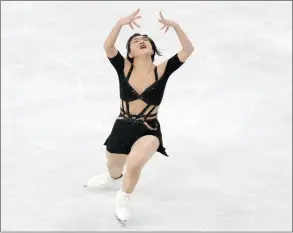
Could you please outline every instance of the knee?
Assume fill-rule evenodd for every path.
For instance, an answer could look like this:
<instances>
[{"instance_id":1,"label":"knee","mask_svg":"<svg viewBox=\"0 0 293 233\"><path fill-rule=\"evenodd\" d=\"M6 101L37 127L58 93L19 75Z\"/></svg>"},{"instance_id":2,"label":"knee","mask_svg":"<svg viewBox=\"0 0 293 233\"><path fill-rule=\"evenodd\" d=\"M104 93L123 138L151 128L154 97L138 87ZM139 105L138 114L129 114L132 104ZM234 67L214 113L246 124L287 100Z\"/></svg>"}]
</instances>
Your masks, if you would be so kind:
<instances>
[{"instance_id":1,"label":"knee","mask_svg":"<svg viewBox=\"0 0 293 233\"><path fill-rule=\"evenodd\" d=\"M107 167L112 170L122 170L123 168L124 167L119 164L112 161L107 161Z\"/></svg>"}]
</instances>

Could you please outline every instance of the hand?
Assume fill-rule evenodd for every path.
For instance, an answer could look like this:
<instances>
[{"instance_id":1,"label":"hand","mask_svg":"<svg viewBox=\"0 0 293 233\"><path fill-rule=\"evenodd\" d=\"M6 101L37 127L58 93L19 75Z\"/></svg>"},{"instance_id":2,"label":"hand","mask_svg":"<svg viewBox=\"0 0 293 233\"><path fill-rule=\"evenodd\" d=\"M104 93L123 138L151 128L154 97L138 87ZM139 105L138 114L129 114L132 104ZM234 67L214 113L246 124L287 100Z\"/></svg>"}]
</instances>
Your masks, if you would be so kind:
<instances>
[{"instance_id":1,"label":"hand","mask_svg":"<svg viewBox=\"0 0 293 233\"><path fill-rule=\"evenodd\" d=\"M161 29L162 31L165 27L166 28L165 33L169 30L169 27L174 27L178 24L175 22L170 20L166 20L163 16L160 10L160 15L161 19L157 20L164 25L163 26Z\"/></svg>"},{"instance_id":2,"label":"hand","mask_svg":"<svg viewBox=\"0 0 293 233\"><path fill-rule=\"evenodd\" d=\"M137 15L140 10L141 9L137 9L137 10L130 15L130 16L123 18L122 17L119 21L120 24L121 22L121 25L127 25L127 24L133 29L134 29L133 25L131 24L133 24L139 28L141 27L134 21L137 19L141 18L141 16L137 16Z\"/></svg>"}]
</instances>

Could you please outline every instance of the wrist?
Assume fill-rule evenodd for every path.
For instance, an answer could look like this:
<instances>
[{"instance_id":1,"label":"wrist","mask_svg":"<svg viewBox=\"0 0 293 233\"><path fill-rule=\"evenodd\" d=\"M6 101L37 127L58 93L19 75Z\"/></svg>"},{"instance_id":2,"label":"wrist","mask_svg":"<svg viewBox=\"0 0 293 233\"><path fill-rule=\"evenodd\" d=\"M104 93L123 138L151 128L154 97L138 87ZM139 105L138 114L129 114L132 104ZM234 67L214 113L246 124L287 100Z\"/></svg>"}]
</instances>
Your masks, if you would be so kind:
<instances>
[{"instance_id":1,"label":"wrist","mask_svg":"<svg viewBox=\"0 0 293 233\"><path fill-rule=\"evenodd\" d=\"M178 23L174 22L173 25L174 30L175 29L180 27Z\"/></svg>"}]
</instances>

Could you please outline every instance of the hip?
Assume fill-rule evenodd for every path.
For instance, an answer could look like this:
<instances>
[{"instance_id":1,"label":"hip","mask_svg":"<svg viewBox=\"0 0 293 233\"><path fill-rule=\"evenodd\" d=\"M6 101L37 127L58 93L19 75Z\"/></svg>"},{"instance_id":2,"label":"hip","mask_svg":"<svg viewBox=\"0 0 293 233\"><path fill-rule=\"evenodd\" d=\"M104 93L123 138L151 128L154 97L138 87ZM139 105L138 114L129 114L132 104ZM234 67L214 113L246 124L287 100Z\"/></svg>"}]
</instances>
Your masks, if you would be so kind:
<instances>
[{"instance_id":1,"label":"hip","mask_svg":"<svg viewBox=\"0 0 293 233\"><path fill-rule=\"evenodd\" d=\"M144 120L136 119L126 118L119 115L116 120L115 123L122 123L124 122L129 125L132 125L133 127L138 126L142 126L146 129L152 131L156 131L160 130L160 123L158 119L157 118Z\"/></svg>"}]
</instances>

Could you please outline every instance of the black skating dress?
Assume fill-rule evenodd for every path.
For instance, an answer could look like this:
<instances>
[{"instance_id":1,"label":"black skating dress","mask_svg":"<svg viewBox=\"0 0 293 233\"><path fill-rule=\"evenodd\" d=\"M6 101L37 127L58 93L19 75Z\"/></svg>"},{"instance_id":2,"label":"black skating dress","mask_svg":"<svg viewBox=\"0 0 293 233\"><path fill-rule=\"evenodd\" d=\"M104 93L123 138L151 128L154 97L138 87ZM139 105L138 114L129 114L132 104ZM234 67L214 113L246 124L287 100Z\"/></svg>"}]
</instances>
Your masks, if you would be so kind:
<instances>
[{"instance_id":1,"label":"black skating dress","mask_svg":"<svg viewBox=\"0 0 293 233\"><path fill-rule=\"evenodd\" d=\"M141 94L138 94L136 90L128 83L133 69L133 63L126 77L124 73L124 58L118 50L118 54L111 58L108 58L118 74L120 91L121 106L119 115L115 122L110 134L104 143L107 149L110 153L129 154L132 146L136 140L145 135L152 135L157 137L160 141L160 145L157 150L157 151L166 156L168 155L164 146L163 145L162 134L160 124L157 118L157 113L152 113L155 108L159 106L162 100L167 81L171 74L183 64L179 59L177 54L176 54L168 60L165 70L161 78L158 77L157 68L156 66L154 70L155 76L155 82L144 90ZM143 101L148 105L138 114L134 115L129 112L129 103L138 99Z\"/></svg>"}]
</instances>

